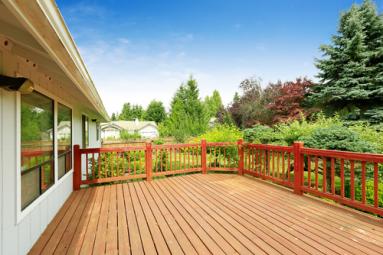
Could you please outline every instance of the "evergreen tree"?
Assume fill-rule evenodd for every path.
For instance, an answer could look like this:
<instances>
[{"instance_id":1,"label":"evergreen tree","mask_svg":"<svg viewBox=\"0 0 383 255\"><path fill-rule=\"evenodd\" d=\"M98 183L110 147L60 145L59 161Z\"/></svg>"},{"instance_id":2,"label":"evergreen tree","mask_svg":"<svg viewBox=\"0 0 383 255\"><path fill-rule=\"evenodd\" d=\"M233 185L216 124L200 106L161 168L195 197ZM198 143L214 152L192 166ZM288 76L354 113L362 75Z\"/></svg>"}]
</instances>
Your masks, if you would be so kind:
<instances>
[{"instance_id":1,"label":"evergreen tree","mask_svg":"<svg viewBox=\"0 0 383 255\"><path fill-rule=\"evenodd\" d=\"M369 116L379 116L383 102L383 17L378 15L376 7L371 1L367 0L361 5L353 5L350 10L341 15L338 34L332 37L332 44L320 46L323 52L324 58L317 61L316 65L320 71L319 75L320 83L314 87L313 93L309 98L310 101L323 106L326 112L331 113L335 111L339 111L347 117L355 119L360 118L368 118L372 120Z\"/></svg>"},{"instance_id":2,"label":"evergreen tree","mask_svg":"<svg viewBox=\"0 0 383 255\"><path fill-rule=\"evenodd\" d=\"M178 141L182 141L191 136L195 136L203 133L207 129L208 125L208 117L206 113L202 102L199 97L199 92L196 80L191 77L186 84L182 84L174 96L171 103L171 109L169 117L166 122L166 125L169 130L169 133L173 135Z\"/></svg>"},{"instance_id":3,"label":"evergreen tree","mask_svg":"<svg viewBox=\"0 0 383 255\"><path fill-rule=\"evenodd\" d=\"M221 97L218 91L216 90L214 90L212 96L206 96L204 100L204 104L205 110L208 115L209 118L216 117L218 113L223 106Z\"/></svg>"},{"instance_id":4,"label":"evergreen tree","mask_svg":"<svg viewBox=\"0 0 383 255\"><path fill-rule=\"evenodd\" d=\"M142 106L138 105L132 105L129 103L124 103L121 113L118 117L119 120L126 120L131 121L137 119L142 120L144 116L144 112L145 113Z\"/></svg>"},{"instance_id":5,"label":"evergreen tree","mask_svg":"<svg viewBox=\"0 0 383 255\"><path fill-rule=\"evenodd\" d=\"M154 100L149 104L145 114L145 120L155 121L157 124L162 122L165 120L166 116L166 112L162 102Z\"/></svg>"}]
</instances>

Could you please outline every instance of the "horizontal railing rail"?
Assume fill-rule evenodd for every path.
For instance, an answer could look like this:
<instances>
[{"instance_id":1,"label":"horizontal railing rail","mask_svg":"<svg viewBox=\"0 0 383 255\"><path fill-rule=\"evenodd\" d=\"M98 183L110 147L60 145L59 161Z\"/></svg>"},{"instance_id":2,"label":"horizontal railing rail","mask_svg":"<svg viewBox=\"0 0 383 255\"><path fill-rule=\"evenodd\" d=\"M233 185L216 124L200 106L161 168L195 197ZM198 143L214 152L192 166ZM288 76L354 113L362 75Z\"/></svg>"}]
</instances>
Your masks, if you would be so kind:
<instances>
[{"instance_id":1,"label":"horizontal railing rail","mask_svg":"<svg viewBox=\"0 0 383 255\"><path fill-rule=\"evenodd\" d=\"M203 139L201 143L189 144L177 144L155 145L148 143L144 146L132 146L109 148L93 148L81 149L78 145L74 145L74 189L79 189L81 185L85 185L134 179L145 179L149 181L154 177L200 172L204 174L210 171L227 171L250 175L294 189L294 193L301 195L307 193L333 200L348 206L383 216L383 155L305 148L301 142L295 142L293 146L285 146L243 143L242 139L235 143L231 142L222 142L208 143Z\"/></svg>"},{"instance_id":2,"label":"horizontal railing rail","mask_svg":"<svg viewBox=\"0 0 383 255\"><path fill-rule=\"evenodd\" d=\"M358 153L304 148L300 151L302 158L302 168L304 171L302 176L301 191L330 199L352 207L378 214L383 216L383 155Z\"/></svg>"}]
</instances>

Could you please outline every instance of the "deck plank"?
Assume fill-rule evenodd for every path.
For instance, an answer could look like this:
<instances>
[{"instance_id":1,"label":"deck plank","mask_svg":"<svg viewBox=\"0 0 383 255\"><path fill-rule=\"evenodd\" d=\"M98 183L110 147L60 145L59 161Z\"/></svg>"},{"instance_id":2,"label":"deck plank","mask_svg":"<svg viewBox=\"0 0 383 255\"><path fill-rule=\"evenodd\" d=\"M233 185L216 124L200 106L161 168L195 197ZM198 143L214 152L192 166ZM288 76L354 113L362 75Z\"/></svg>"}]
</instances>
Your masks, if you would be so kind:
<instances>
[{"instance_id":1,"label":"deck plank","mask_svg":"<svg viewBox=\"0 0 383 255\"><path fill-rule=\"evenodd\" d=\"M313 227L316 231L315 234L320 236L326 240L333 242L347 250L358 253L362 251L369 250L374 255L374 251L381 255L383 251L381 247L377 246L376 244L367 242L367 240L359 238L360 235L350 235L344 231L346 225L338 225L334 228L327 223L333 215L333 212L336 208L327 214L322 211L322 220L318 219L317 215L313 215L313 212L306 213L304 209L307 205L307 203L300 203L293 206L296 202L294 200L287 203L281 203L289 199L284 197L282 201L280 196L275 196L271 193L265 194L265 189L259 192L251 186L253 192L254 196L250 199L243 197L244 202L249 202L252 200L259 202L263 201L263 204L267 205L271 202L282 204L277 208L270 208L282 217L287 219L304 228L304 231L312 231ZM314 200L316 203L316 207L326 206L324 202ZM295 214L298 206L300 210L300 215ZM254 182L246 182L250 185ZM285 213L289 211L289 215ZM258 184L257 189L260 188ZM351 240L355 241L350 243Z\"/></svg>"},{"instance_id":2,"label":"deck plank","mask_svg":"<svg viewBox=\"0 0 383 255\"><path fill-rule=\"evenodd\" d=\"M174 209L170 203L166 203L166 198L158 196L153 187L151 183L150 184L146 183L145 186L150 194L153 198L167 222L172 231L176 237L183 250L186 254L196 254L196 250L200 254L209 254L208 250L204 244L181 216L175 208Z\"/></svg>"},{"instance_id":3,"label":"deck plank","mask_svg":"<svg viewBox=\"0 0 383 255\"><path fill-rule=\"evenodd\" d=\"M198 203L205 203L205 206L212 215L219 215L233 226L236 227L241 234L247 237L251 240L262 239L266 245L274 248L274 250L266 250L267 253L274 253L278 252L284 254L293 254L297 252L302 255L307 253L302 249L297 250L294 252L284 245L287 240L280 236L281 235L274 234L266 227L259 225L255 228L251 228L251 224L243 218L237 217L242 212L237 208L230 208L233 210L230 210L228 205L220 204L217 203L220 197L214 195L214 199L210 199L209 194L205 194L204 192L199 192L204 188L197 183L187 182L185 178L179 178L178 182L173 182L173 185L186 190L186 194Z\"/></svg>"},{"instance_id":4,"label":"deck plank","mask_svg":"<svg viewBox=\"0 0 383 255\"><path fill-rule=\"evenodd\" d=\"M169 248L172 254L182 254L184 253L175 236L175 234L179 234L184 233L182 231L175 233L173 233L171 228L168 224L167 219L166 221L167 215L164 216L155 202L149 193L146 187L144 182L140 182L139 184L143 194L145 197L141 199L143 199L147 201L148 205L151 209L155 218L163 234ZM189 246L190 251L189 249L188 255L189 254L194 251L195 254L195 250L191 247L193 246ZM184 239L185 241L188 239ZM189 241L188 244L190 244Z\"/></svg>"},{"instance_id":5,"label":"deck plank","mask_svg":"<svg viewBox=\"0 0 383 255\"><path fill-rule=\"evenodd\" d=\"M128 183L123 185L123 190L125 202L126 217L127 217L129 235L130 241L131 253L135 255L137 254L142 255L144 254L143 244L142 244L140 235L137 221L133 207Z\"/></svg>"},{"instance_id":6,"label":"deck plank","mask_svg":"<svg viewBox=\"0 0 383 255\"><path fill-rule=\"evenodd\" d=\"M218 244L222 244L230 250L234 251L232 247L218 234L216 230L207 223L205 219L200 216L196 213L194 209L182 202L184 201L178 199L164 189L163 185L159 185L159 181L153 183L154 184L162 196L166 196L173 205L179 212L182 216L189 224L192 228L197 233L199 237L205 244L209 249L211 253L216 254L225 254L224 249ZM221 243L217 244L217 241Z\"/></svg>"},{"instance_id":7,"label":"deck plank","mask_svg":"<svg viewBox=\"0 0 383 255\"><path fill-rule=\"evenodd\" d=\"M103 185L74 192L69 198L31 250L29 254L191 254L336 254L383 254L383 221L361 213L339 206L335 206L307 196L299 196L288 190L251 177L226 174L193 174L155 180L148 182L133 182L122 184Z\"/></svg>"},{"instance_id":8,"label":"deck plank","mask_svg":"<svg viewBox=\"0 0 383 255\"><path fill-rule=\"evenodd\" d=\"M166 180L167 182L170 181L166 187L170 189L167 190L172 193L177 194L181 201L188 201L187 206L191 206L188 208L193 208L199 213L200 217L204 218L221 236L234 250L228 250L224 248L225 252L231 254L237 252L241 254L246 254L255 253L260 254L264 253L264 251L252 243L249 236L243 235L236 229L227 222L226 219L221 218L218 214L213 213L210 209L201 204L192 201L177 187L175 183L170 180ZM217 243L221 246L222 242ZM274 254L278 251L273 250Z\"/></svg>"},{"instance_id":9,"label":"deck plank","mask_svg":"<svg viewBox=\"0 0 383 255\"><path fill-rule=\"evenodd\" d=\"M337 231L337 229L332 229L331 231L323 232L318 228L316 232L312 231L313 227L318 227L314 219L309 221L304 218L310 218L310 215L301 214L297 215L297 210L289 211L282 202L286 200L282 197L279 197L279 200L275 201L264 197L268 195L261 193L258 197L254 191L251 198L242 194L234 194L235 199L239 199L258 211L269 211L269 216L274 218L274 220L283 222L284 224L289 225L298 233L300 233L312 240L310 241L305 238L307 242L326 254L336 252L341 254L345 252L356 254L358 254L362 251L357 248L360 244L356 242L349 245L339 240L335 240L340 237L335 235L332 233ZM221 187L216 187L222 192L232 190L229 188L221 190ZM269 204L277 204L281 206L272 206ZM370 254L376 254L376 253L370 250ZM228 186L237 186L233 183Z\"/></svg>"},{"instance_id":10,"label":"deck plank","mask_svg":"<svg viewBox=\"0 0 383 255\"><path fill-rule=\"evenodd\" d=\"M69 246L75 233L80 221L83 214L88 205L89 199L94 193L94 189L87 189L85 194L81 202L75 212L75 213L70 221L70 222L62 236L62 237L56 248L54 252L54 254L61 254L65 253Z\"/></svg>"},{"instance_id":11,"label":"deck plank","mask_svg":"<svg viewBox=\"0 0 383 255\"><path fill-rule=\"evenodd\" d=\"M145 254L155 254L157 253L154 241L144 214L143 209L137 196L137 193L134 187L134 186L133 182L128 186L130 193L132 202L135 215L139 229L139 231L142 242L143 247Z\"/></svg>"},{"instance_id":12,"label":"deck plank","mask_svg":"<svg viewBox=\"0 0 383 255\"><path fill-rule=\"evenodd\" d=\"M105 254L106 243L107 227L108 220L109 216L110 196L110 185L106 186L105 185L103 199L101 205L100 214L97 226L96 234L94 243L93 248L93 254L98 255Z\"/></svg>"},{"instance_id":13,"label":"deck plank","mask_svg":"<svg viewBox=\"0 0 383 255\"><path fill-rule=\"evenodd\" d=\"M98 224L101 212L101 209L103 202L105 188L104 186L100 186L95 189L97 189L97 193L95 202L85 234L83 242L81 249L80 254L91 254L93 250L94 242L96 237L98 226Z\"/></svg>"},{"instance_id":14,"label":"deck plank","mask_svg":"<svg viewBox=\"0 0 383 255\"><path fill-rule=\"evenodd\" d=\"M118 254L118 233L117 216L118 218L117 209L117 185L111 185L110 195L109 212L108 220L107 224L107 228L106 245L105 254L108 254L113 255ZM127 229L126 225L123 226L125 227L127 231Z\"/></svg>"},{"instance_id":15,"label":"deck plank","mask_svg":"<svg viewBox=\"0 0 383 255\"><path fill-rule=\"evenodd\" d=\"M82 246L85 235L91 216L96 199L98 191L96 188L91 188L92 192L91 195L88 199L88 201L75 232L73 235L72 240L69 245L67 252L67 254L79 254Z\"/></svg>"},{"instance_id":16,"label":"deck plank","mask_svg":"<svg viewBox=\"0 0 383 255\"><path fill-rule=\"evenodd\" d=\"M117 216L118 242L118 253L121 254L125 254L129 255L131 253L130 246L129 234L128 230L127 217L127 213L126 213L124 197L123 188L122 184L118 184L116 185L117 191L117 210L118 218Z\"/></svg>"},{"instance_id":17,"label":"deck plank","mask_svg":"<svg viewBox=\"0 0 383 255\"><path fill-rule=\"evenodd\" d=\"M72 203L65 215L58 226L55 230L41 253L43 255L49 255L53 254L62 237L76 210L83 198L86 192L87 191L83 191L79 193L79 194Z\"/></svg>"},{"instance_id":18,"label":"deck plank","mask_svg":"<svg viewBox=\"0 0 383 255\"><path fill-rule=\"evenodd\" d=\"M53 219L48 225L47 227L43 233L39 238L32 248L29 252L29 254L33 255L34 254L41 254L42 251L54 232L59 225L62 219L65 215L67 211L70 207L72 202L82 191L77 191L79 192L73 192Z\"/></svg>"}]
</instances>

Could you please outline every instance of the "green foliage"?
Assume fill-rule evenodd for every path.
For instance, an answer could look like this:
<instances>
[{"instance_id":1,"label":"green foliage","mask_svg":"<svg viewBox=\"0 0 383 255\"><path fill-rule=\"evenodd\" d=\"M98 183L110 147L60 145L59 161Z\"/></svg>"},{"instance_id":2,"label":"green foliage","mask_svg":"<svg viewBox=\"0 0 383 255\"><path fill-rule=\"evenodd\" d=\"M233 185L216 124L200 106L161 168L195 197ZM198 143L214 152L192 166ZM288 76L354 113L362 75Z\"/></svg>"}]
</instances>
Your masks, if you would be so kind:
<instances>
[{"instance_id":1,"label":"green foliage","mask_svg":"<svg viewBox=\"0 0 383 255\"><path fill-rule=\"evenodd\" d=\"M242 95L235 94L232 104L228 109L234 122L235 122L238 127L247 128L251 127L256 124L269 125L281 122L286 122L291 120L298 119L302 116L307 116L311 114L311 110L309 106L305 101L305 98L310 91L313 84L308 78L297 78L296 80L283 82L279 81L276 83L269 83L267 87L263 89L261 85L261 79L249 78L241 82L240 87L242 90Z\"/></svg>"},{"instance_id":2,"label":"green foliage","mask_svg":"<svg viewBox=\"0 0 383 255\"><path fill-rule=\"evenodd\" d=\"M152 141L153 144L156 145L161 145L165 143L165 142L162 138L158 138L158 139Z\"/></svg>"},{"instance_id":3,"label":"green foliage","mask_svg":"<svg viewBox=\"0 0 383 255\"><path fill-rule=\"evenodd\" d=\"M203 103L205 108L206 114L207 114L209 118L216 117L218 113L223 106L221 97L218 91L216 90L214 90L212 95L211 97L207 96L205 98Z\"/></svg>"},{"instance_id":4,"label":"green foliage","mask_svg":"<svg viewBox=\"0 0 383 255\"><path fill-rule=\"evenodd\" d=\"M308 121L304 116L299 120L295 120L288 123L284 123L280 124L275 127L277 133L276 137L278 138L275 140L282 140L283 144L292 145L294 141L300 141L304 137L310 136L316 129L321 128L327 127L335 125L342 125L341 119L337 115L333 117L327 118L321 113L319 113L313 117L312 121Z\"/></svg>"},{"instance_id":5,"label":"green foliage","mask_svg":"<svg viewBox=\"0 0 383 255\"><path fill-rule=\"evenodd\" d=\"M120 139L125 140L132 140L141 139L141 135L138 132L132 133L127 132L129 131L123 130L120 133Z\"/></svg>"},{"instance_id":6,"label":"green foliage","mask_svg":"<svg viewBox=\"0 0 383 255\"><path fill-rule=\"evenodd\" d=\"M162 135L167 134L174 136L177 142L184 142L189 137L199 135L207 130L209 118L199 97L199 92L196 80L191 77L186 84L181 85L174 96L171 105L171 109L169 117L164 123L165 128L161 126L160 131Z\"/></svg>"},{"instance_id":7,"label":"green foliage","mask_svg":"<svg viewBox=\"0 0 383 255\"><path fill-rule=\"evenodd\" d=\"M119 120L126 120L130 121L136 119L142 120L144 116L145 113L143 108L139 105L132 105L129 103L125 103L123 106L121 113L118 117Z\"/></svg>"},{"instance_id":8,"label":"green foliage","mask_svg":"<svg viewBox=\"0 0 383 255\"><path fill-rule=\"evenodd\" d=\"M208 142L231 142L235 143L242 138L242 133L237 127L228 125L219 125L209 130L205 133L197 137L193 138L190 142L195 143L200 143L201 140L204 139ZM212 166L219 166L224 164L230 160L229 164L233 166L237 165L238 159L238 149L236 145L231 146L225 146L225 153L223 153L223 150L218 147L213 147L207 146L207 156L208 160Z\"/></svg>"},{"instance_id":9,"label":"green foliage","mask_svg":"<svg viewBox=\"0 0 383 255\"><path fill-rule=\"evenodd\" d=\"M371 205L375 204L374 203L374 181L371 179L366 181L366 202ZM362 190L361 185L362 184L358 183L357 184L355 187L355 199L359 201L363 200L362 199ZM380 197L379 202L379 207L383 207L383 198L382 200L383 194L383 182L379 182L381 183L378 183L378 193ZM346 187L346 190L348 190L348 187Z\"/></svg>"},{"instance_id":10,"label":"green foliage","mask_svg":"<svg viewBox=\"0 0 383 255\"><path fill-rule=\"evenodd\" d=\"M342 14L337 35L333 36L331 45L323 45L321 48L324 54L324 58L317 61L317 66L320 71L318 76L321 80L308 100L317 104L330 113L336 111L342 111L348 113L344 116L349 119L367 119L373 122L381 121L383 118L381 107L383 100L383 92L382 88L383 76L383 20L382 16L378 14L376 6L371 1L367 0L361 5L353 5L350 10Z\"/></svg>"},{"instance_id":11,"label":"green foliage","mask_svg":"<svg viewBox=\"0 0 383 255\"><path fill-rule=\"evenodd\" d=\"M145 120L151 121L155 121L158 124L163 122L166 118L166 112L162 102L154 100L152 100L148 106L148 107L145 113Z\"/></svg>"},{"instance_id":12,"label":"green foliage","mask_svg":"<svg viewBox=\"0 0 383 255\"><path fill-rule=\"evenodd\" d=\"M192 139L191 141L195 143L199 143L202 139L204 139L208 142L235 142L242 138L242 133L238 128L234 126L224 125L218 125L199 136Z\"/></svg>"},{"instance_id":13,"label":"green foliage","mask_svg":"<svg viewBox=\"0 0 383 255\"><path fill-rule=\"evenodd\" d=\"M350 128L349 129L357 133L362 140L367 142L376 149L378 153L383 153L383 136L378 126L374 126L368 123L362 122L357 122L348 127Z\"/></svg>"},{"instance_id":14,"label":"green foliage","mask_svg":"<svg viewBox=\"0 0 383 255\"><path fill-rule=\"evenodd\" d=\"M340 150L344 151L363 152L376 152L376 148L372 145L366 141L361 138L356 132L344 126L335 125L330 127L318 128L309 136L301 138L306 147L316 148L321 149Z\"/></svg>"},{"instance_id":15,"label":"green foliage","mask_svg":"<svg viewBox=\"0 0 383 255\"><path fill-rule=\"evenodd\" d=\"M345 122L338 116L326 118L322 113L318 113L310 122L304 116L301 120L297 120L287 123L282 123L271 128L267 126L257 125L252 128L244 130L244 137L245 141L255 143L263 143L285 145L292 145L294 141L301 141L305 142L305 146L314 148L325 149L331 149L362 152L383 152L383 137L380 130L373 126L364 122L353 122L349 123Z\"/></svg>"},{"instance_id":16,"label":"green foliage","mask_svg":"<svg viewBox=\"0 0 383 255\"><path fill-rule=\"evenodd\" d=\"M115 121L119 118L118 117L116 113L112 113L111 117L111 121Z\"/></svg>"},{"instance_id":17,"label":"green foliage","mask_svg":"<svg viewBox=\"0 0 383 255\"><path fill-rule=\"evenodd\" d=\"M261 125L255 125L251 128L245 129L244 132L244 140L249 142L256 143L269 144L275 141L275 137L276 135L272 127Z\"/></svg>"}]
</instances>

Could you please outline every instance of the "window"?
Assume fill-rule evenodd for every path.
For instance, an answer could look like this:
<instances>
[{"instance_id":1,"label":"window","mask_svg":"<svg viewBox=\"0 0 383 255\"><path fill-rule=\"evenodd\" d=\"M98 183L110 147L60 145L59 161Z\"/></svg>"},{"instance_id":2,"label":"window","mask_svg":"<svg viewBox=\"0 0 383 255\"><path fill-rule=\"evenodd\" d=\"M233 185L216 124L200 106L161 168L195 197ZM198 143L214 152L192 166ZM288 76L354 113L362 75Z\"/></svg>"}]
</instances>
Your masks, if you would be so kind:
<instances>
[{"instance_id":1,"label":"window","mask_svg":"<svg viewBox=\"0 0 383 255\"><path fill-rule=\"evenodd\" d=\"M34 93L21 95L21 207L23 209L37 198L54 184L54 123L54 105L52 100L36 92L32 92Z\"/></svg>"},{"instance_id":2,"label":"window","mask_svg":"<svg viewBox=\"0 0 383 255\"><path fill-rule=\"evenodd\" d=\"M98 142L100 140L100 136L101 132L100 124L98 121L96 124L96 137Z\"/></svg>"},{"instance_id":3,"label":"window","mask_svg":"<svg viewBox=\"0 0 383 255\"><path fill-rule=\"evenodd\" d=\"M82 148L88 148L89 146L89 120L87 116L83 115L82 116Z\"/></svg>"},{"instance_id":4,"label":"window","mask_svg":"<svg viewBox=\"0 0 383 255\"><path fill-rule=\"evenodd\" d=\"M58 178L61 178L66 173L71 170L72 166L72 113L71 109L63 105L58 104L57 115L57 134L58 156Z\"/></svg>"}]
</instances>

